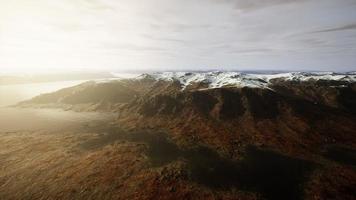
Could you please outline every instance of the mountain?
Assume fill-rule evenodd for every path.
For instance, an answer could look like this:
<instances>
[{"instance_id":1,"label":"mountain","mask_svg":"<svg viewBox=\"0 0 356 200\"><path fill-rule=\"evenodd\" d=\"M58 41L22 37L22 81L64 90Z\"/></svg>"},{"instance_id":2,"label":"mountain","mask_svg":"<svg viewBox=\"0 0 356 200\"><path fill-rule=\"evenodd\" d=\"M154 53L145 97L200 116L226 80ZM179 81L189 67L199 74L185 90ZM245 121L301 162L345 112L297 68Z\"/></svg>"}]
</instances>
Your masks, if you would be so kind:
<instances>
[{"instance_id":1,"label":"mountain","mask_svg":"<svg viewBox=\"0 0 356 200\"><path fill-rule=\"evenodd\" d=\"M311 73L303 72L274 73L271 74L259 73L225 72L216 71L216 72L167 72L159 73L143 74L137 78L151 78L157 80L171 81L175 80L179 82L182 86L183 91L186 87L195 83L206 83L206 88L236 87L263 87L267 88L271 84L271 80L280 79L286 81L331 81L337 81L341 83L343 82L347 83L356 81L356 74L352 72L343 74L331 72L315 72Z\"/></svg>"},{"instance_id":2,"label":"mountain","mask_svg":"<svg viewBox=\"0 0 356 200\"><path fill-rule=\"evenodd\" d=\"M350 168L348 164L339 166L332 164L325 158L330 148L339 147L343 149L356 149L356 73L346 73L342 74L327 72L312 73L298 72L292 73L258 74L231 72L167 72L159 73L143 74L135 78L110 81L93 81L48 94L44 94L19 104L22 107L52 107L68 109L79 111L109 111L118 113L117 123L129 130L140 130L144 129L165 130L181 148L188 148L198 143L214 150L224 157L235 160L239 160L250 146L272 150L291 157L315 162L323 166L323 170L319 171L308 191L314 194L324 195L323 190L333 190L329 195L347 199L356 183L352 177L356 177L356 172ZM352 163L356 162L355 156L341 150L331 156L338 161Z\"/></svg>"},{"instance_id":3,"label":"mountain","mask_svg":"<svg viewBox=\"0 0 356 200\"><path fill-rule=\"evenodd\" d=\"M288 152L307 150L312 150L326 143L347 143L351 145L355 145L356 87L356 75L352 73L345 74L325 73L302 73L264 74L247 74L235 72L207 72L203 73L181 72L160 73L144 74L135 78L110 81L93 81L69 88L63 89L53 93L40 95L28 101L22 102L19 106L59 107L81 111L114 111L119 113L119 118L125 125L133 127L157 127L170 129L184 142L197 139L217 148L233 157L237 146L233 142L248 144L261 144Z\"/></svg>"}]
</instances>

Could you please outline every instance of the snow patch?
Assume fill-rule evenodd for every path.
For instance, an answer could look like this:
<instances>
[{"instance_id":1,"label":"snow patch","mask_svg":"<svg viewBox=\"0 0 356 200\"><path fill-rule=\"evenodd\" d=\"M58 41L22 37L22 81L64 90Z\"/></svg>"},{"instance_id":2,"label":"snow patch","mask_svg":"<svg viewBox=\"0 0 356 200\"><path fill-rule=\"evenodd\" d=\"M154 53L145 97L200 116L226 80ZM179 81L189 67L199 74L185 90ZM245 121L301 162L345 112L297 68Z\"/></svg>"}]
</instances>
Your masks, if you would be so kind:
<instances>
[{"instance_id":1,"label":"snow patch","mask_svg":"<svg viewBox=\"0 0 356 200\"><path fill-rule=\"evenodd\" d=\"M235 87L249 87L268 88L269 84L272 79L281 79L287 81L303 81L332 80L337 81L356 82L356 74L350 73L345 74L341 74L330 72L290 72L286 73L266 74L249 73L235 72L225 72L216 71L212 72L163 72L147 74L143 74L137 77L137 79L150 78L150 79L168 81L179 81L182 86L182 91L188 86L194 83L205 83L209 86L207 88Z\"/></svg>"}]
</instances>

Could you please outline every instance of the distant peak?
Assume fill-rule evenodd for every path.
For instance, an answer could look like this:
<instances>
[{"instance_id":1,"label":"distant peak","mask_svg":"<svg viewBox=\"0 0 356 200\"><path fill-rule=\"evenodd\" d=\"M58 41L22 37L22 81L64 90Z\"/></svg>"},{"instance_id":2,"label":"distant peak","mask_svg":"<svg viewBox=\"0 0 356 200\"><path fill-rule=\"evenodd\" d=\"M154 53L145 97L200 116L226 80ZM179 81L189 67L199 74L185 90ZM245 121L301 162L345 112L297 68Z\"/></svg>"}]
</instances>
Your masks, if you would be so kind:
<instances>
[{"instance_id":1,"label":"distant peak","mask_svg":"<svg viewBox=\"0 0 356 200\"><path fill-rule=\"evenodd\" d=\"M269 84L272 79L279 79L287 81L307 81L328 80L341 81L356 82L356 73L348 73L320 72L297 72L275 73L252 73L234 72L212 71L209 72L165 72L145 73L137 77L137 79L152 79L157 81L161 80L166 81L178 81L182 86L182 90L195 83L204 83L207 85L207 89L210 88L233 87L251 87L268 88Z\"/></svg>"}]
</instances>

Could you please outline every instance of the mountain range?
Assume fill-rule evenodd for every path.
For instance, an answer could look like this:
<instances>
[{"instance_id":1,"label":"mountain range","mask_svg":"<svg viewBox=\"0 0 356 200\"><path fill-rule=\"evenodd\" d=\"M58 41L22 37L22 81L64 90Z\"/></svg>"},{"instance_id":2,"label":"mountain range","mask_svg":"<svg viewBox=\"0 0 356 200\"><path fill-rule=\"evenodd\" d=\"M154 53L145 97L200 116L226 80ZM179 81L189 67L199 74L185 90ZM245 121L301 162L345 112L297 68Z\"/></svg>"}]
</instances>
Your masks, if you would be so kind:
<instances>
[{"instance_id":1,"label":"mountain range","mask_svg":"<svg viewBox=\"0 0 356 200\"><path fill-rule=\"evenodd\" d=\"M269 149L291 157L307 160L312 162L323 163L330 149L335 147L351 151L356 148L356 73L341 73L321 72L315 73L297 72L291 73L257 74L234 72L165 72L159 73L143 74L135 78L111 80L91 81L69 88L65 88L51 94L43 94L25 102L21 102L18 106L23 107L52 108L62 108L67 110L113 112L117 113L117 123L129 130L139 130L144 129L165 130L179 146L183 148L198 144L207 146L226 158L237 160L241 158L248 147L253 146L260 148ZM321 193L323 188L333 188L334 194L347 200L355 184L356 174L354 170L350 170L349 165L343 165L336 170L334 164L327 164L325 169L317 179L319 182L309 190ZM337 157L346 157L347 162L354 166L356 162L354 155L340 153ZM342 192L346 187L348 192Z\"/></svg>"}]
</instances>

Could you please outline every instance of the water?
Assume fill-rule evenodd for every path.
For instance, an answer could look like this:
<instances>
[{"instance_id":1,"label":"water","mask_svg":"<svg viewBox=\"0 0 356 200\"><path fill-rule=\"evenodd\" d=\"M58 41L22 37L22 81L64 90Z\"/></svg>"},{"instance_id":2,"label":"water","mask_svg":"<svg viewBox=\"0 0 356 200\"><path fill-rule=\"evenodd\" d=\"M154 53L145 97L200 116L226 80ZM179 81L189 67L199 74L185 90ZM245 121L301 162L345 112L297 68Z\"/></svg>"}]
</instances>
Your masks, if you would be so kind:
<instances>
[{"instance_id":1,"label":"water","mask_svg":"<svg viewBox=\"0 0 356 200\"><path fill-rule=\"evenodd\" d=\"M13 105L20 102L21 101L27 100L31 98L41 94L44 93L54 92L55 91L66 87L70 87L84 82L88 80L78 80L76 81L70 81L50 82L42 83L22 84L4 85L0 85L0 107L6 106Z\"/></svg>"},{"instance_id":2,"label":"water","mask_svg":"<svg viewBox=\"0 0 356 200\"><path fill-rule=\"evenodd\" d=\"M53 92L60 89L73 86L84 82L88 80L78 80L76 81L48 82L44 83L23 84L5 85L0 85L0 132L15 131L20 131L27 130L25 131L38 130L50 130L73 129L93 121L105 121L113 118L115 114L103 113L80 113L69 111L63 111L59 109L37 109L8 107L10 105L14 105L22 101L27 100L43 93Z\"/></svg>"},{"instance_id":3,"label":"water","mask_svg":"<svg viewBox=\"0 0 356 200\"><path fill-rule=\"evenodd\" d=\"M248 191L257 192L261 194L264 198L276 200L281 199L302 199L303 195L302 185L307 179L308 174L313 170L314 164L306 161L285 156L272 151L261 149L251 146L247 148L243 159L239 161L233 161L222 157L214 151L204 146L196 146L189 149L181 149L163 133L142 131L130 133L124 131L117 128L109 128L103 136L93 140L82 143L81 147L85 149L96 149L119 140L125 140L133 142L145 143L147 147L146 153L150 161L152 167L158 167L163 166L179 159L185 161L187 165L187 169L190 180L213 189L226 189L237 188Z\"/></svg>"},{"instance_id":4,"label":"water","mask_svg":"<svg viewBox=\"0 0 356 200\"><path fill-rule=\"evenodd\" d=\"M68 111L64 111L59 109L42 109L20 108L10 108L4 107L0 109L0 132L30 131L37 131L41 130L50 131L66 130L77 131L83 127L91 123L91 124L113 120L116 115L111 113L79 112Z\"/></svg>"}]
</instances>

